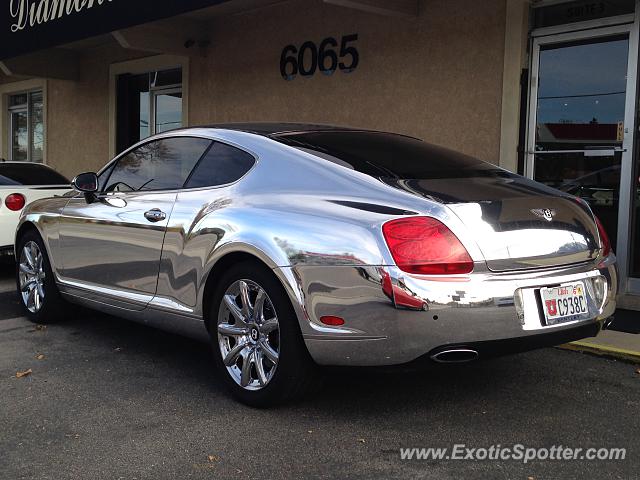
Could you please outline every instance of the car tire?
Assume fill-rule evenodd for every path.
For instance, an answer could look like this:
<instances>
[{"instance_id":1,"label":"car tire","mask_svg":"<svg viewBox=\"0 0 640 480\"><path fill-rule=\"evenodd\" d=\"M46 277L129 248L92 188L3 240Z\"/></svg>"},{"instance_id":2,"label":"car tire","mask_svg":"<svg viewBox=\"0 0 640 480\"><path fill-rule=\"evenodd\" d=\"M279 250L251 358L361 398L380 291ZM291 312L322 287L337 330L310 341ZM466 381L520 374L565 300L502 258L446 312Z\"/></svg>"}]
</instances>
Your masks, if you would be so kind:
<instances>
[{"instance_id":1,"label":"car tire","mask_svg":"<svg viewBox=\"0 0 640 480\"><path fill-rule=\"evenodd\" d=\"M16 272L16 281L17 293L21 305L28 319L34 323L43 324L52 323L61 319L64 311L65 303L61 296L55 281L50 262L43 240L35 230L29 230L17 240Z\"/></svg>"},{"instance_id":2,"label":"car tire","mask_svg":"<svg viewBox=\"0 0 640 480\"><path fill-rule=\"evenodd\" d=\"M244 404L258 408L264 408L288 402L300 398L312 390L320 387L320 379L316 366L309 354L302 337L296 314L282 285L272 271L257 262L243 262L233 266L223 273L217 284L211 304L208 325L216 367L233 396ZM244 310L243 298L248 298L250 306ZM275 353L278 358L274 364ZM239 316L245 319L240 322Z\"/></svg>"}]
</instances>

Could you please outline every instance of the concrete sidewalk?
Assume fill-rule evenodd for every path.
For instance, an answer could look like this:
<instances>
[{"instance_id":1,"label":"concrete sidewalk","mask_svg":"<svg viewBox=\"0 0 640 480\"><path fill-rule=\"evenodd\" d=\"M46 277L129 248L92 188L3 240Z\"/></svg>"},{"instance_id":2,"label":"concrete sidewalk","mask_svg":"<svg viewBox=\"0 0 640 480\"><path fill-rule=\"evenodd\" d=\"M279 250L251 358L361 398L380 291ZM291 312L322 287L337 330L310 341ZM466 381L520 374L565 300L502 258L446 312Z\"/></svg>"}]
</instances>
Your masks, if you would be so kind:
<instances>
[{"instance_id":1,"label":"concrete sidewalk","mask_svg":"<svg viewBox=\"0 0 640 480\"><path fill-rule=\"evenodd\" d=\"M563 345L560 348L594 354L640 364L640 334L635 334L610 330L604 330L597 337L589 338Z\"/></svg>"},{"instance_id":2,"label":"concrete sidewalk","mask_svg":"<svg viewBox=\"0 0 640 480\"><path fill-rule=\"evenodd\" d=\"M640 312L619 309L614 316L614 319L608 330L602 331L597 337L589 338L561 346L561 348L572 350L614 358L625 361L640 364Z\"/></svg>"}]
</instances>

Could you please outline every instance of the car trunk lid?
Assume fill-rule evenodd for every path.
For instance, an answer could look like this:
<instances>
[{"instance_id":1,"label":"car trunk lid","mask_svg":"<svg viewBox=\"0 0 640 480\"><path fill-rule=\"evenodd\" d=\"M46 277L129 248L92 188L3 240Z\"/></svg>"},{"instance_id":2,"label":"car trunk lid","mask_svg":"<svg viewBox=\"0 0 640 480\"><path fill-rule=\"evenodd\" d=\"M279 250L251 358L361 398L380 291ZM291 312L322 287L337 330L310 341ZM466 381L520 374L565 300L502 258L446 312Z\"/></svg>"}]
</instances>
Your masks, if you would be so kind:
<instances>
[{"instance_id":1,"label":"car trunk lid","mask_svg":"<svg viewBox=\"0 0 640 480\"><path fill-rule=\"evenodd\" d=\"M597 257L599 246L599 238L596 224L590 210L576 199L556 190L502 170L495 169L460 178L408 180L385 180L385 182L413 194L443 203L459 217L474 235L476 241L491 271L500 272L553 267L587 262Z\"/></svg>"}]
</instances>

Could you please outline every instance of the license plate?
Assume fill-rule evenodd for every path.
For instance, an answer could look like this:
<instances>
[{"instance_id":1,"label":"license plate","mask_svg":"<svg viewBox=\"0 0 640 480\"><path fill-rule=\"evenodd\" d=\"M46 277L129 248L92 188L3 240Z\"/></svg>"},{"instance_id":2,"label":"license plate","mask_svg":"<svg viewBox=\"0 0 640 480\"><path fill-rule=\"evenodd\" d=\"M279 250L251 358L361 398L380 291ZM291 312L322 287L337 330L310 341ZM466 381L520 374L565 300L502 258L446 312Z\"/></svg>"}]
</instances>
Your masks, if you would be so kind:
<instances>
[{"instance_id":1,"label":"license plate","mask_svg":"<svg viewBox=\"0 0 640 480\"><path fill-rule=\"evenodd\" d=\"M576 282L578 283L567 284L556 287L548 288L543 288L540 290L544 313L547 325L554 325L584 318L588 311L588 307L585 287L583 282Z\"/></svg>"}]
</instances>

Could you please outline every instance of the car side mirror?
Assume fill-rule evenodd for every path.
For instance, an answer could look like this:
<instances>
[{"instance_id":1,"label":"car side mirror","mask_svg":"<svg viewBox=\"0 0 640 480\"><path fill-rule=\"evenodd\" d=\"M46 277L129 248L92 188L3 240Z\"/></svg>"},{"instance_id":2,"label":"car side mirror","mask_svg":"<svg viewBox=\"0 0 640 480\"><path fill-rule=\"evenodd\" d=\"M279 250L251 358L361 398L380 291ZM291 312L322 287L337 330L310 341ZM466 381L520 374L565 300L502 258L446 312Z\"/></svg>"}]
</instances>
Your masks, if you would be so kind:
<instances>
[{"instance_id":1,"label":"car side mirror","mask_svg":"<svg viewBox=\"0 0 640 480\"><path fill-rule=\"evenodd\" d=\"M72 184L73 188L78 191L84 193L86 199L88 203L92 203L96 197L95 195L98 190L98 179L97 174L92 172L80 174L73 179Z\"/></svg>"}]
</instances>

